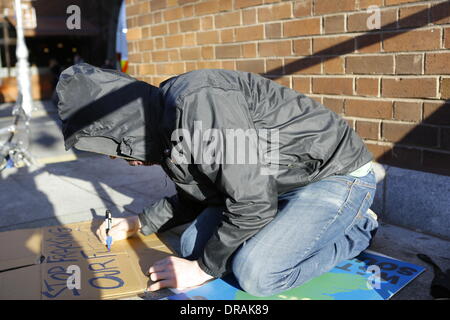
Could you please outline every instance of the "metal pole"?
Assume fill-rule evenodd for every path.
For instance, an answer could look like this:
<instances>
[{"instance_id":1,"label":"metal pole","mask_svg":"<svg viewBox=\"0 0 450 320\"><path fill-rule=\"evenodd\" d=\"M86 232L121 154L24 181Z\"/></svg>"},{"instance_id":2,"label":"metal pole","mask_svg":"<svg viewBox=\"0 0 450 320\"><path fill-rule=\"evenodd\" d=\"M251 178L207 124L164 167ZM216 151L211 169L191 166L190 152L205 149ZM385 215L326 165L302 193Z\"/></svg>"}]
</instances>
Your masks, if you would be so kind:
<instances>
[{"instance_id":1,"label":"metal pole","mask_svg":"<svg viewBox=\"0 0 450 320\"><path fill-rule=\"evenodd\" d=\"M31 88L30 79L30 72L28 60L28 50L25 43L23 24L22 15L22 11L21 0L15 0L16 25L17 39L16 55L17 57L16 71L16 75L18 82L19 93L20 105L27 119L31 118L32 106Z\"/></svg>"}]
</instances>

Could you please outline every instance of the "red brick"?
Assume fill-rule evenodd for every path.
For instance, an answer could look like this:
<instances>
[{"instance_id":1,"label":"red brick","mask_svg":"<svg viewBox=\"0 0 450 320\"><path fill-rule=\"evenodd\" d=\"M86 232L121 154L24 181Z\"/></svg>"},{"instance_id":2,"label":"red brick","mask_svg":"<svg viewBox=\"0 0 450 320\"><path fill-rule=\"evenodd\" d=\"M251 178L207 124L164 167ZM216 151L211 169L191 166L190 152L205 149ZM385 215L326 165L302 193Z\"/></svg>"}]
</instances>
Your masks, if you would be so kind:
<instances>
[{"instance_id":1,"label":"red brick","mask_svg":"<svg viewBox=\"0 0 450 320\"><path fill-rule=\"evenodd\" d=\"M450 102L440 101L433 101L429 102L425 102L423 112L423 122L432 124L450 126Z\"/></svg>"},{"instance_id":2,"label":"red brick","mask_svg":"<svg viewBox=\"0 0 450 320\"><path fill-rule=\"evenodd\" d=\"M169 61L168 51L153 51L152 54L152 61L158 62L165 61Z\"/></svg>"},{"instance_id":3,"label":"red brick","mask_svg":"<svg viewBox=\"0 0 450 320\"><path fill-rule=\"evenodd\" d=\"M383 4L383 0L359 0L359 9L365 9L369 7L370 6L376 6L381 7Z\"/></svg>"},{"instance_id":4,"label":"red brick","mask_svg":"<svg viewBox=\"0 0 450 320\"><path fill-rule=\"evenodd\" d=\"M239 9L248 7L252 6L256 6L262 4L263 2L263 0L235 0L235 9Z\"/></svg>"},{"instance_id":5,"label":"red brick","mask_svg":"<svg viewBox=\"0 0 450 320\"><path fill-rule=\"evenodd\" d=\"M200 19L201 30L209 30L213 28L213 17L211 16L205 16Z\"/></svg>"},{"instance_id":6,"label":"red brick","mask_svg":"<svg viewBox=\"0 0 450 320\"><path fill-rule=\"evenodd\" d=\"M378 53L382 51L381 46L382 42L381 38L381 34L372 34L368 33L370 34L364 34L359 36L355 38L355 42L356 48L357 49L359 53Z\"/></svg>"},{"instance_id":7,"label":"red brick","mask_svg":"<svg viewBox=\"0 0 450 320\"><path fill-rule=\"evenodd\" d=\"M253 26L237 28L235 30L235 37L236 41L240 42L241 41L245 41L258 40L263 39L264 35L264 26L262 25L256 25L258 26Z\"/></svg>"},{"instance_id":8,"label":"red brick","mask_svg":"<svg viewBox=\"0 0 450 320\"><path fill-rule=\"evenodd\" d=\"M201 48L201 53L202 59L214 59L214 47L212 46L205 46Z\"/></svg>"},{"instance_id":9,"label":"red brick","mask_svg":"<svg viewBox=\"0 0 450 320\"><path fill-rule=\"evenodd\" d=\"M195 32L191 32L193 33L184 33L184 45L187 46L193 46L197 44L197 33ZM200 34L199 32L198 34Z\"/></svg>"},{"instance_id":10,"label":"red brick","mask_svg":"<svg viewBox=\"0 0 450 320\"><path fill-rule=\"evenodd\" d=\"M377 140L379 135L379 123L377 122L373 122L357 120L356 123L356 131L360 137L364 139L368 139Z\"/></svg>"},{"instance_id":11,"label":"red brick","mask_svg":"<svg viewBox=\"0 0 450 320\"><path fill-rule=\"evenodd\" d=\"M167 36L164 38L165 42L165 47L168 48L182 47L184 44L184 38L182 34L178 34L178 35Z\"/></svg>"},{"instance_id":12,"label":"red brick","mask_svg":"<svg viewBox=\"0 0 450 320\"><path fill-rule=\"evenodd\" d=\"M222 63L221 61L213 60L208 60L204 61L198 61L197 64L197 68L200 69L218 69L222 68Z\"/></svg>"},{"instance_id":13,"label":"red brick","mask_svg":"<svg viewBox=\"0 0 450 320\"><path fill-rule=\"evenodd\" d=\"M422 54L402 54L400 55L396 55L396 74L405 74L418 75L422 74L422 69L423 61Z\"/></svg>"},{"instance_id":14,"label":"red brick","mask_svg":"<svg viewBox=\"0 0 450 320\"><path fill-rule=\"evenodd\" d=\"M323 64L322 62L323 68L323 73L326 74L343 74L344 72L345 59L342 57L338 56L330 59L323 59Z\"/></svg>"},{"instance_id":15,"label":"red brick","mask_svg":"<svg viewBox=\"0 0 450 320\"><path fill-rule=\"evenodd\" d=\"M186 72L193 71L193 70L197 70L198 69L197 62L195 61L191 61L193 62L185 62L186 66Z\"/></svg>"},{"instance_id":16,"label":"red brick","mask_svg":"<svg viewBox=\"0 0 450 320\"><path fill-rule=\"evenodd\" d=\"M392 119L392 102L388 101L373 100L351 99L347 99L345 102L345 115L358 117L380 119Z\"/></svg>"},{"instance_id":17,"label":"red brick","mask_svg":"<svg viewBox=\"0 0 450 320\"><path fill-rule=\"evenodd\" d=\"M286 74L321 74L321 59L316 57L311 58L307 57L308 58L294 59L285 59L285 70Z\"/></svg>"},{"instance_id":18,"label":"red brick","mask_svg":"<svg viewBox=\"0 0 450 320\"><path fill-rule=\"evenodd\" d=\"M258 48L259 56L266 57L271 56L278 57L289 56L292 54L291 41L289 40L285 40L281 41L261 42L258 44Z\"/></svg>"},{"instance_id":19,"label":"red brick","mask_svg":"<svg viewBox=\"0 0 450 320\"><path fill-rule=\"evenodd\" d=\"M180 55L182 60L200 60L201 56L201 48L197 47L193 47L195 48L181 48L180 51Z\"/></svg>"},{"instance_id":20,"label":"red brick","mask_svg":"<svg viewBox=\"0 0 450 320\"><path fill-rule=\"evenodd\" d=\"M147 13L151 11L150 8L150 2L146 1L148 2L143 2L139 4L139 11L142 15L142 13Z\"/></svg>"},{"instance_id":21,"label":"red brick","mask_svg":"<svg viewBox=\"0 0 450 320\"><path fill-rule=\"evenodd\" d=\"M347 27L348 31L364 31L368 30L367 21L369 14L364 12L360 13L349 14L347 18Z\"/></svg>"},{"instance_id":22,"label":"red brick","mask_svg":"<svg viewBox=\"0 0 450 320\"><path fill-rule=\"evenodd\" d=\"M294 54L299 55L310 55L312 52L312 43L311 39L299 39L293 41L293 48Z\"/></svg>"},{"instance_id":23,"label":"red brick","mask_svg":"<svg viewBox=\"0 0 450 320\"><path fill-rule=\"evenodd\" d=\"M148 40L142 40L137 42L138 44L138 49L140 52L145 51L152 50L153 48L153 41L150 39L146 39Z\"/></svg>"},{"instance_id":24,"label":"red brick","mask_svg":"<svg viewBox=\"0 0 450 320\"><path fill-rule=\"evenodd\" d=\"M301 36L306 35L320 34L320 18L306 18L308 19L296 20L288 21L283 23L283 33L285 37Z\"/></svg>"},{"instance_id":25,"label":"red brick","mask_svg":"<svg viewBox=\"0 0 450 320\"><path fill-rule=\"evenodd\" d=\"M266 75L276 76L280 76L284 74L283 61L282 59L267 59L266 62Z\"/></svg>"},{"instance_id":26,"label":"red brick","mask_svg":"<svg viewBox=\"0 0 450 320\"><path fill-rule=\"evenodd\" d=\"M349 78L322 77L317 77L319 78L314 78L312 83L313 93L326 94L336 94L353 95L353 79Z\"/></svg>"},{"instance_id":27,"label":"red brick","mask_svg":"<svg viewBox=\"0 0 450 320\"><path fill-rule=\"evenodd\" d=\"M421 119L421 113L422 103L416 102L410 102L396 101L394 104L394 108L393 119L403 121L408 121L419 122Z\"/></svg>"},{"instance_id":28,"label":"red brick","mask_svg":"<svg viewBox=\"0 0 450 320\"><path fill-rule=\"evenodd\" d=\"M176 62L178 63L173 63L157 64L157 71L158 75L164 74L175 75L180 74L185 72L185 68L184 63Z\"/></svg>"},{"instance_id":29,"label":"red brick","mask_svg":"<svg viewBox=\"0 0 450 320\"><path fill-rule=\"evenodd\" d=\"M167 0L152 0L150 3L150 8L152 12L154 11L163 9L167 7Z\"/></svg>"},{"instance_id":30,"label":"red brick","mask_svg":"<svg viewBox=\"0 0 450 320\"><path fill-rule=\"evenodd\" d=\"M307 94L311 93L311 78L309 77L293 77L293 89L301 93L305 93Z\"/></svg>"},{"instance_id":31,"label":"red brick","mask_svg":"<svg viewBox=\"0 0 450 320\"><path fill-rule=\"evenodd\" d=\"M417 30L405 32L391 32L383 34L383 46L385 51L412 51L431 50L440 48L440 42L441 34L440 29L434 28L436 29L422 30Z\"/></svg>"},{"instance_id":32,"label":"red brick","mask_svg":"<svg viewBox=\"0 0 450 320\"><path fill-rule=\"evenodd\" d=\"M375 55L373 56L354 56L346 58L346 72L353 74L394 74L394 60L393 56L389 55Z\"/></svg>"},{"instance_id":33,"label":"red brick","mask_svg":"<svg viewBox=\"0 0 450 320\"><path fill-rule=\"evenodd\" d=\"M366 142L366 145L368 149L373 155L376 160L382 163L386 163L382 160L385 159L386 155L390 154L391 148L391 146L381 145Z\"/></svg>"},{"instance_id":34,"label":"red brick","mask_svg":"<svg viewBox=\"0 0 450 320\"><path fill-rule=\"evenodd\" d=\"M138 26L137 23L137 17L128 17L126 21L127 21L127 24L128 28L134 28Z\"/></svg>"},{"instance_id":35,"label":"red brick","mask_svg":"<svg viewBox=\"0 0 450 320\"><path fill-rule=\"evenodd\" d=\"M216 59L227 58L237 58L241 57L241 46L239 45L223 45L219 46L215 46L215 53Z\"/></svg>"},{"instance_id":36,"label":"red brick","mask_svg":"<svg viewBox=\"0 0 450 320\"><path fill-rule=\"evenodd\" d=\"M356 79L356 94L362 96L378 96L379 88L379 79L375 78L360 78Z\"/></svg>"},{"instance_id":37,"label":"red brick","mask_svg":"<svg viewBox=\"0 0 450 320\"><path fill-rule=\"evenodd\" d=\"M168 33L168 25L166 24L161 24L159 25L151 26L151 34L152 36L165 35Z\"/></svg>"},{"instance_id":38,"label":"red brick","mask_svg":"<svg viewBox=\"0 0 450 320\"><path fill-rule=\"evenodd\" d=\"M143 52L142 55L143 62L150 62L152 61L151 52L152 51L145 51L147 52Z\"/></svg>"},{"instance_id":39,"label":"red brick","mask_svg":"<svg viewBox=\"0 0 450 320\"><path fill-rule=\"evenodd\" d=\"M215 13L219 12L219 0L212 0L208 1L204 1L200 2L194 6L194 11L196 16L198 16Z\"/></svg>"},{"instance_id":40,"label":"red brick","mask_svg":"<svg viewBox=\"0 0 450 320\"><path fill-rule=\"evenodd\" d=\"M363 31L376 30L370 25L368 25L368 21L372 22L372 17L374 13L372 12L368 12L364 11L359 13L349 14L347 20L347 27L348 31ZM380 11L380 29L384 30L393 29L397 29L397 9L389 9Z\"/></svg>"},{"instance_id":41,"label":"red brick","mask_svg":"<svg viewBox=\"0 0 450 320\"><path fill-rule=\"evenodd\" d=\"M342 98L335 98L323 97L323 105L330 109L336 113L339 114L343 114L344 112L344 99Z\"/></svg>"},{"instance_id":42,"label":"red brick","mask_svg":"<svg viewBox=\"0 0 450 320\"><path fill-rule=\"evenodd\" d=\"M155 72L155 65L153 64L143 64L139 65L139 74L142 75L154 74Z\"/></svg>"},{"instance_id":43,"label":"red brick","mask_svg":"<svg viewBox=\"0 0 450 320\"><path fill-rule=\"evenodd\" d=\"M229 11L233 9L233 1L235 0L219 0L219 7L220 11Z\"/></svg>"},{"instance_id":44,"label":"red brick","mask_svg":"<svg viewBox=\"0 0 450 320\"><path fill-rule=\"evenodd\" d=\"M313 53L323 55L339 55L353 52L355 48L355 41L353 37L347 36L332 36L334 37L318 38L313 39Z\"/></svg>"},{"instance_id":45,"label":"red brick","mask_svg":"<svg viewBox=\"0 0 450 320\"><path fill-rule=\"evenodd\" d=\"M198 32L197 35L197 43L200 45L205 44L209 44L218 43L219 41L219 35L217 31L207 31L205 32Z\"/></svg>"},{"instance_id":46,"label":"red brick","mask_svg":"<svg viewBox=\"0 0 450 320\"><path fill-rule=\"evenodd\" d=\"M392 142L407 145L412 145L428 147L438 147L438 129L434 127L413 124L399 123L388 123L384 122L382 125L382 139Z\"/></svg>"},{"instance_id":47,"label":"red brick","mask_svg":"<svg viewBox=\"0 0 450 320\"><path fill-rule=\"evenodd\" d=\"M440 98L443 99L449 99L450 97L450 78L443 78L441 79L440 88Z\"/></svg>"},{"instance_id":48,"label":"red brick","mask_svg":"<svg viewBox=\"0 0 450 320\"><path fill-rule=\"evenodd\" d=\"M444 48L450 48L450 28L445 28L444 31L445 29L444 36Z\"/></svg>"},{"instance_id":49,"label":"red brick","mask_svg":"<svg viewBox=\"0 0 450 320\"><path fill-rule=\"evenodd\" d=\"M221 68L229 70L236 70L236 65L235 61L231 60L223 60L225 61L221 61Z\"/></svg>"},{"instance_id":50,"label":"red brick","mask_svg":"<svg viewBox=\"0 0 450 320\"><path fill-rule=\"evenodd\" d=\"M182 32L191 31L196 31L200 29L200 20L197 18L193 18L195 19L184 20L180 21L180 29Z\"/></svg>"},{"instance_id":51,"label":"red brick","mask_svg":"<svg viewBox=\"0 0 450 320\"><path fill-rule=\"evenodd\" d=\"M450 52L443 52L441 53L426 53L425 69L425 73L428 74L450 74Z\"/></svg>"},{"instance_id":52,"label":"red brick","mask_svg":"<svg viewBox=\"0 0 450 320\"><path fill-rule=\"evenodd\" d=\"M431 98L436 97L437 83L436 79L432 78L399 78L391 79L384 78L382 81L382 97L392 97L415 98Z\"/></svg>"},{"instance_id":53,"label":"red brick","mask_svg":"<svg viewBox=\"0 0 450 320\"><path fill-rule=\"evenodd\" d=\"M144 14L146 15L141 15L137 17L137 22L139 26L149 25L152 24L153 19L153 15L151 14Z\"/></svg>"},{"instance_id":54,"label":"red brick","mask_svg":"<svg viewBox=\"0 0 450 320\"><path fill-rule=\"evenodd\" d=\"M255 58L257 55L257 45L254 43L247 43L249 44L244 44L242 45L242 49L243 57L246 58Z\"/></svg>"},{"instance_id":55,"label":"red brick","mask_svg":"<svg viewBox=\"0 0 450 320\"><path fill-rule=\"evenodd\" d=\"M262 74L263 73L265 72L265 65L264 60L260 59L262 60L248 60L238 61L236 62L236 66L237 70Z\"/></svg>"},{"instance_id":56,"label":"red brick","mask_svg":"<svg viewBox=\"0 0 450 320\"><path fill-rule=\"evenodd\" d=\"M183 11L183 17L186 18L194 16L194 5L190 5L182 7Z\"/></svg>"},{"instance_id":57,"label":"red brick","mask_svg":"<svg viewBox=\"0 0 450 320\"><path fill-rule=\"evenodd\" d=\"M177 22L173 22L168 24L168 30L169 34L172 34L179 33L179 23Z\"/></svg>"},{"instance_id":58,"label":"red brick","mask_svg":"<svg viewBox=\"0 0 450 320\"><path fill-rule=\"evenodd\" d=\"M154 38L154 48L155 50L159 50L164 48L164 38L162 37L157 37L159 38Z\"/></svg>"},{"instance_id":59,"label":"red brick","mask_svg":"<svg viewBox=\"0 0 450 320\"><path fill-rule=\"evenodd\" d=\"M345 31L345 16L343 15L336 15L332 16L328 16L324 18L324 32L327 34L337 33L341 33Z\"/></svg>"},{"instance_id":60,"label":"red brick","mask_svg":"<svg viewBox=\"0 0 450 320\"><path fill-rule=\"evenodd\" d=\"M130 28L132 29L128 29L127 36L127 40L130 41L134 40L138 40L142 38L142 29L140 28Z\"/></svg>"},{"instance_id":61,"label":"red brick","mask_svg":"<svg viewBox=\"0 0 450 320\"><path fill-rule=\"evenodd\" d=\"M428 13L429 15L428 5L415 5L417 6L405 7L399 9L399 27L403 28L406 27L411 27L424 26L428 24Z\"/></svg>"},{"instance_id":62,"label":"red brick","mask_svg":"<svg viewBox=\"0 0 450 320\"><path fill-rule=\"evenodd\" d=\"M291 83L290 78L291 77L280 77L273 79L273 81L283 86L288 87L290 88L291 86L290 81Z\"/></svg>"},{"instance_id":63,"label":"red brick","mask_svg":"<svg viewBox=\"0 0 450 320\"><path fill-rule=\"evenodd\" d=\"M180 60L180 58L179 51L176 49L170 49L172 50L168 50L168 53L169 61L176 61Z\"/></svg>"},{"instance_id":64,"label":"red brick","mask_svg":"<svg viewBox=\"0 0 450 320\"><path fill-rule=\"evenodd\" d=\"M195 2L198 0L177 0L178 5L182 6L186 4Z\"/></svg>"},{"instance_id":65,"label":"red brick","mask_svg":"<svg viewBox=\"0 0 450 320\"><path fill-rule=\"evenodd\" d=\"M313 3L312 5L313 0L298 0L300 1L295 1L294 4L293 11L294 17L303 17L310 16L312 15L312 11Z\"/></svg>"},{"instance_id":66,"label":"red brick","mask_svg":"<svg viewBox=\"0 0 450 320\"><path fill-rule=\"evenodd\" d=\"M239 17L241 16L239 11L235 11L235 12L226 13L214 16L215 22L215 27L218 28L223 28L227 27L240 25L241 18Z\"/></svg>"},{"instance_id":67,"label":"red brick","mask_svg":"<svg viewBox=\"0 0 450 320\"><path fill-rule=\"evenodd\" d=\"M265 24L265 33L266 39L268 39L281 38L282 34L281 23L272 23L268 24Z\"/></svg>"},{"instance_id":68,"label":"red brick","mask_svg":"<svg viewBox=\"0 0 450 320\"><path fill-rule=\"evenodd\" d=\"M286 19L291 17L291 12L292 10L290 1L285 3L282 3L274 5L267 7L259 8L258 11L258 22L268 22L270 21Z\"/></svg>"},{"instance_id":69,"label":"red brick","mask_svg":"<svg viewBox=\"0 0 450 320\"><path fill-rule=\"evenodd\" d=\"M176 8L169 9L163 12L163 16L165 21L169 21L181 19L183 16L183 11L181 7L174 7Z\"/></svg>"},{"instance_id":70,"label":"red brick","mask_svg":"<svg viewBox=\"0 0 450 320\"><path fill-rule=\"evenodd\" d=\"M430 17L431 23L436 24L446 24L450 23L450 14L449 16L450 10L450 3L447 1L445 1L434 6L433 3L431 7Z\"/></svg>"},{"instance_id":71,"label":"red brick","mask_svg":"<svg viewBox=\"0 0 450 320\"><path fill-rule=\"evenodd\" d=\"M379 161L386 164L397 166L404 168L417 169L422 170L422 161L421 163L422 155L422 150L413 147L401 146L393 145L385 155Z\"/></svg>"},{"instance_id":72,"label":"red brick","mask_svg":"<svg viewBox=\"0 0 450 320\"><path fill-rule=\"evenodd\" d=\"M314 4L314 15L320 15L324 14L341 12L346 11L351 11L356 9L355 7L356 1L352 0L327 1L316 0Z\"/></svg>"},{"instance_id":73,"label":"red brick","mask_svg":"<svg viewBox=\"0 0 450 320\"><path fill-rule=\"evenodd\" d=\"M152 21L153 19L153 24L159 24L163 22L162 19L163 21L163 16L161 11L157 11L159 12L154 12L153 14Z\"/></svg>"},{"instance_id":74,"label":"red brick","mask_svg":"<svg viewBox=\"0 0 450 320\"><path fill-rule=\"evenodd\" d=\"M221 43L227 43L234 42L235 40L235 34L234 29L226 29L220 31L220 35Z\"/></svg>"},{"instance_id":75,"label":"red brick","mask_svg":"<svg viewBox=\"0 0 450 320\"><path fill-rule=\"evenodd\" d=\"M254 7L253 9L250 9L242 11L242 24L244 25L248 25L255 24L256 22L257 11Z\"/></svg>"},{"instance_id":76,"label":"red brick","mask_svg":"<svg viewBox=\"0 0 450 320\"><path fill-rule=\"evenodd\" d=\"M129 17L137 15L140 13L139 10L140 9L138 4L134 4L136 5L127 5L126 8L126 13L127 17Z\"/></svg>"}]
</instances>

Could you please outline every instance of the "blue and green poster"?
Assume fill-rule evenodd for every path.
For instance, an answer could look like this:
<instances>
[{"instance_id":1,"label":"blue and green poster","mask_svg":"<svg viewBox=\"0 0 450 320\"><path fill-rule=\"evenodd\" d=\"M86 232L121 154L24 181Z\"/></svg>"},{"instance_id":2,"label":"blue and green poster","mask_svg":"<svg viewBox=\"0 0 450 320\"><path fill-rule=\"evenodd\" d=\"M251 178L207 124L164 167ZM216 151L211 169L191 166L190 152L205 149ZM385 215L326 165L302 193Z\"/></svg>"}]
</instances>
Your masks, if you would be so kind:
<instances>
[{"instance_id":1,"label":"blue and green poster","mask_svg":"<svg viewBox=\"0 0 450 320\"><path fill-rule=\"evenodd\" d=\"M164 299L173 300L252 300L256 299L277 300L388 300L396 293L424 271L424 267L416 265L372 252L364 252L352 259L344 261L328 272L300 286L270 297L256 297L242 291L232 275L224 278L215 280L198 287L182 291L176 290L176 294Z\"/></svg>"}]
</instances>

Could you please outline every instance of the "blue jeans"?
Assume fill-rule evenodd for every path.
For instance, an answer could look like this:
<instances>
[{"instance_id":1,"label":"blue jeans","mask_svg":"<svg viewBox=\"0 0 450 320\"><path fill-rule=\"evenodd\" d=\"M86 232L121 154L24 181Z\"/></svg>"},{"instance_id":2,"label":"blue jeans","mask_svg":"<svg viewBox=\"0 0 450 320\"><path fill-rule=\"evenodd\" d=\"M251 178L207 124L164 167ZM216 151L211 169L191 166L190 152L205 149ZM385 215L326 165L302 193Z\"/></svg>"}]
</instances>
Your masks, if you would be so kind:
<instances>
[{"instance_id":1,"label":"blue jeans","mask_svg":"<svg viewBox=\"0 0 450 320\"><path fill-rule=\"evenodd\" d=\"M376 182L373 169L366 176L359 178L348 175L332 176L293 190L279 197L277 214L273 220L252 237L246 241L237 249L232 257L232 271L242 289L255 296L270 296L298 286L319 275L325 273L344 260L355 257L369 246L373 231L378 227L378 222L366 212L371 206L376 189ZM203 211L185 231L180 239L181 256L190 259L196 259L201 256L203 248L222 218L223 207L209 207Z\"/></svg>"}]
</instances>

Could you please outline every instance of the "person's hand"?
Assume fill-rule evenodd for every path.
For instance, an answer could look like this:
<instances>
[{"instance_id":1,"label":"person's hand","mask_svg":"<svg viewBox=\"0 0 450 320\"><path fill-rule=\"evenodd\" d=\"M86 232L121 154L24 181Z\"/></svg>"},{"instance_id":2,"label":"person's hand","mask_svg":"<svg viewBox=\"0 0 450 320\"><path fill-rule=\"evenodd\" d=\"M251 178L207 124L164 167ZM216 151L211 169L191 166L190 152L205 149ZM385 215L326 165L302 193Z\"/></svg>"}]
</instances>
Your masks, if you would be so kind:
<instances>
[{"instance_id":1,"label":"person's hand","mask_svg":"<svg viewBox=\"0 0 450 320\"><path fill-rule=\"evenodd\" d=\"M137 215L124 218L112 218L111 228L109 231L109 236L111 236L114 241L119 240L123 240L135 234L139 229L141 227L139 219ZM97 230L96 233L100 240L106 244L106 230L107 224L105 220Z\"/></svg>"},{"instance_id":2,"label":"person's hand","mask_svg":"<svg viewBox=\"0 0 450 320\"><path fill-rule=\"evenodd\" d=\"M199 266L197 261L192 261L181 258L171 256L159 261L158 261L149 269L150 279L157 282L153 283L148 289L150 291L155 291L167 287L181 289L200 285L214 277L204 272Z\"/></svg>"}]
</instances>

